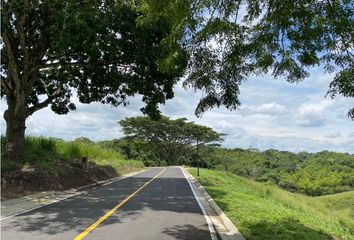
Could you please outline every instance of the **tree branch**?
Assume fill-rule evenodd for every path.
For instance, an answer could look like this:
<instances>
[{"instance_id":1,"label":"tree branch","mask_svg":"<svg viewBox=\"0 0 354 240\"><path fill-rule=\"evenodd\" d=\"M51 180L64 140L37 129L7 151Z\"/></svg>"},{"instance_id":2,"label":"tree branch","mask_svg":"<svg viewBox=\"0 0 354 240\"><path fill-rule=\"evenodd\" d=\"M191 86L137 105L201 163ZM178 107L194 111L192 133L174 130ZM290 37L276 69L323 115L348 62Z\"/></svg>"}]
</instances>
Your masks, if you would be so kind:
<instances>
[{"instance_id":1,"label":"tree branch","mask_svg":"<svg viewBox=\"0 0 354 240\"><path fill-rule=\"evenodd\" d=\"M6 48L8 59L8 68L11 73L13 81L15 84L16 90L20 93L21 83L20 77L18 73L18 69L12 46L8 35L5 30L5 32L1 35L3 35L4 42L6 46Z\"/></svg>"},{"instance_id":2,"label":"tree branch","mask_svg":"<svg viewBox=\"0 0 354 240\"><path fill-rule=\"evenodd\" d=\"M8 95L8 93L12 92L12 89L8 83L6 82L4 77L1 77L1 85L4 87L6 95Z\"/></svg>"},{"instance_id":3,"label":"tree branch","mask_svg":"<svg viewBox=\"0 0 354 240\"><path fill-rule=\"evenodd\" d=\"M39 110L48 106L55 98L61 94L61 88L58 88L53 94L49 95L48 94L48 98L42 102L35 105L29 108L28 109L27 116L29 116L33 114L35 112Z\"/></svg>"},{"instance_id":4,"label":"tree branch","mask_svg":"<svg viewBox=\"0 0 354 240\"><path fill-rule=\"evenodd\" d=\"M30 80L29 85L33 84L33 82L37 80L39 73L40 68L43 64L42 60L47 52L50 45L50 39L48 35L48 31L44 29L52 24L52 20L51 18L47 18L45 22L39 21L35 22L34 28L40 32L39 37L32 52L30 58L31 63L32 66L30 70ZM50 11L47 0L45 4L41 5L41 11L43 15L51 16Z\"/></svg>"},{"instance_id":5,"label":"tree branch","mask_svg":"<svg viewBox=\"0 0 354 240\"><path fill-rule=\"evenodd\" d=\"M21 48L23 52L24 61L23 70L23 77L24 85L28 85L29 76L29 72L30 64L28 47L26 43L26 38L25 27L26 19L28 18L29 12L29 1L25 0L24 7L24 11L20 17L19 15L18 11L15 11L16 18L19 19L17 26L17 32ZM29 88L32 86L25 86Z\"/></svg>"},{"instance_id":6,"label":"tree branch","mask_svg":"<svg viewBox=\"0 0 354 240\"><path fill-rule=\"evenodd\" d=\"M8 63L7 57L5 53L3 52L5 51L1 51L1 64L3 65L7 65Z\"/></svg>"}]
</instances>

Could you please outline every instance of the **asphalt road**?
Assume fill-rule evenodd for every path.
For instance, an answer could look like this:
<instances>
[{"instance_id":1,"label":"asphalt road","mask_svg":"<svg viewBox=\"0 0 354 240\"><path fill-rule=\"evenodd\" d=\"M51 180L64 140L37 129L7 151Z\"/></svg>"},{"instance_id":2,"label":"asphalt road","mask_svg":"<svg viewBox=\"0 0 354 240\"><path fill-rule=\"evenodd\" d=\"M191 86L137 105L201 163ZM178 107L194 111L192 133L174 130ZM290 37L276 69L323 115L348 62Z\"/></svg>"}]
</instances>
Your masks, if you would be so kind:
<instances>
[{"instance_id":1,"label":"asphalt road","mask_svg":"<svg viewBox=\"0 0 354 240\"><path fill-rule=\"evenodd\" d=\"M120 240L168 240L172 239L187 240L211 240L210 234L206 220L180 168L174 167L165 168L154 168L136 175L92 190L68 199L1 221L1 239L5 240L76 239L85 239L106 240L111 239Z\"/></svg>"}]
</instances>

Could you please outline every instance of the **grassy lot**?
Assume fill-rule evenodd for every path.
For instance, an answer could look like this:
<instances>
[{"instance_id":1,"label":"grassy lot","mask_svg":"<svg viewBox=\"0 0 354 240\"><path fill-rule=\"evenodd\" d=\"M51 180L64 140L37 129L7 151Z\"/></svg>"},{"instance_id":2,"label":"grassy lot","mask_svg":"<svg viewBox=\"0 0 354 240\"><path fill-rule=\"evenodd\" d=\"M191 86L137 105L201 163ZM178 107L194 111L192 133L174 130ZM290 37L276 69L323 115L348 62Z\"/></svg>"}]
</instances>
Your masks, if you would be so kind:
<instances>
[{"instance_id":1,"label":"grassy lot","mask_svg":"<svg viewBox=\"0 0 354 240\"><path fill-rule=\"evenodd\" d=\"M2 199L14 198L19 196L33 193L38 191L61 190L77 187L120 175L144 168L142 161L127 160L118 152L113 150L107 149L94 142L76 141L68 142L57 139L26 136L25 152L26 160L19 165L2 159L1 164L1 183ZM87 170L82 169L81 158L86 156L90 163L90 168Z\"/></svg>"},{"instance_id":2,"label":"grassy lot","mask_svg":"<svg viewBox=\"0 0 354 240\"><path fill-rule=\"evenodd\" d=\"M291 193L281 189L276 186L257 182L229 173L212 170L201 169L201 175L198 179L212 197L225 213L235 224L247 240L282 240L286 239L297 240L346 239L354 239L354 191L318 197L310 197L299 194ZM196 171L192 169L190 171L196 178Z\"/></svg>"}]
</instances>

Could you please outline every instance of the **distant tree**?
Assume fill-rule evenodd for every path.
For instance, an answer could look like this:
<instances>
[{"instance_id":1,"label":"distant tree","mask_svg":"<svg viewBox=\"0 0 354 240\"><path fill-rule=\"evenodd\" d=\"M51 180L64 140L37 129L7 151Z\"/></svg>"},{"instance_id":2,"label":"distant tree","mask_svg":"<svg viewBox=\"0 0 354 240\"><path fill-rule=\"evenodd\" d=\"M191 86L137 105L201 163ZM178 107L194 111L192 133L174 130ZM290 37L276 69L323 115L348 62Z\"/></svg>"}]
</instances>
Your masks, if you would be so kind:
<instances>
[{"instance_id":1,"label":"distant tree","mask_svg":"<svg viewBox=\"0 0 354 240\"><path fill-rule=\"evenodd\" d=\"M321 66L328 72L336 72L328 93L332 98L338 94L348 97L354 97L354 10L353 1L347 0L289 0L274 0L270 1L258 0L189 0L166 1L156 0L143 0L142 9L144 13L142 20L148 22L158 18L168 16L174 24L173 31L166 39L172 41L178 37L190 55L185 85L201 90L205 93L195 112L200 114L212 107L223 105L230 109L236 109L240 104L239 97L239 85L251 76L268 73L275 77L285 77L288 82L297 82L309 76L308 69L315 66ZM354 107L347 113L354 121Z\"/></svg>"},{"instance_id":2,"label":"distant tree","mask_svg":"<svg viewBox=\"0 0 354 240\"><path fill-rule=\"evenodd\" d=\"M195 151L197 144L204 145L222 141L222 134L218 133L212 129L208 127L189 122L185 118L181 118L174 120L170 119L167 117L163 116L157 121L153 120L148 117L133 117L124 119L119 122L122 127L125 134L136 141L143 142L148 149L167 161L168 164L175 165L181 157L190 154Z\"/></svg>"},{"instance_id":3,"label":"distant tree","mask_svg":"<svg viewBox=\"0 0 354 240\"><path fill-rule=\"evenodd\" d=\"M6 125L6 138L5 151L7 159L18 162L22 161L24 157L24 138L27 118L37 111L50 105L54 113L65 114L76 108L72 100L72 95L77 94L79 101L83 103L100 102L115 106L128 104L127 97L140 94L146 106L140 110L145 113L156 117L159 113L157 105L173 97L173 86L183 74L186 63L185 53L176 41L162 41L171 31L172 26L167 19L160 18L147 24L137 24L136 20L141 14L133 1L94 0L86 1L64 0L1 0L1 34L3 42L1 44L1 96L6 98L8 108L4 114Z\"/></svg>"}]
</instances>

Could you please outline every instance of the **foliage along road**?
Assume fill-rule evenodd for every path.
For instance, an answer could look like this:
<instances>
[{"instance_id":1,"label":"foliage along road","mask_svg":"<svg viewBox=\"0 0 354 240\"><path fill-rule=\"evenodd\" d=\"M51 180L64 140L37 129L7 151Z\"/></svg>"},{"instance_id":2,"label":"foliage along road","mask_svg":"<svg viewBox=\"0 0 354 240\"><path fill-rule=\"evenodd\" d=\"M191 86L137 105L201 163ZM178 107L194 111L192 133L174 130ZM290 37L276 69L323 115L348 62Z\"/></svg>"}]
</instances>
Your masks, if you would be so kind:
<instances>
[{"instance_id":1,"label":"foliage along road","mask_svg":"<svg viewBox=\"0 0 354 240\"><path fill-rule=\"evenodd\" d=\"M99 187L80 195L1 221L2 240L58 239L103 239L146 240L171 239L206 240L211 239L208 225L188 183L180 168L174 167L154 168L131 177Z\"/></svg>"}]
</instances>

